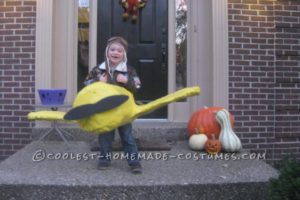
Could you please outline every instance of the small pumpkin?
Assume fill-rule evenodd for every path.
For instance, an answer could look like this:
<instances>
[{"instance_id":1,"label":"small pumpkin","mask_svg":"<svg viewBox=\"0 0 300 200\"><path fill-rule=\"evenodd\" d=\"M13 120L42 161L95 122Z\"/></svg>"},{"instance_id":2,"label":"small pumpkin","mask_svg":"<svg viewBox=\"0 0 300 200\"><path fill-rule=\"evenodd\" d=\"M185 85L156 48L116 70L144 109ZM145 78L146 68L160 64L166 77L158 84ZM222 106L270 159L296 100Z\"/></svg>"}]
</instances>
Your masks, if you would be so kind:
<instances>
[{"instance_id":1,"label":"small pumpkin","mask_svg":"<svg viewBox=\"0 0 300 200\"><path fill-rule=\"evenodd\" d=\"M212 134L212 138L207 140L207 142L205 144L205 150L206 150L208 154L214 154L212 155L218 154L221 150L221 144L219 140L215 138L215 134Z\"/></svg>"},{"instance_id":2,"label":"small pumpkin","mask_svg":"<svg viewBox=\"0 0 300 200\"><path fill-rule=\"evenodd\" d=\"M223 110L218 111L216 115L216 119L220 125L221 127L221 131L219 139L221 143L222 147L223 150L227 152L237 152L241 150L242 146L241 142L237 135L233 132L233 130L229 121L229 112L225 109L221 109Z\"/></svg>"},{"instance_id":3,"label":"small pumpkin","mask_svg":"<svg viewBox=\"0 0 300 200\"><path fill-rule=\"evenodd\" d=\"M200 131L196 130L194 130L198 133L196 134L192 134L194 135L190 136L189 141L189 147L193 150L203 150L206 142L208 139L207 137L204 133L204 129L202 128L200 128Z\"/></svg>"},{"instance_id":4,"label":"small pumpkin","mask_svg":"<svg viewBox=\"0 0 300 200\"><path fill-rule=\"evenodd\" d=\"M190 136L197 133L194 131L198 129L201 127L205 129L205 134L209 137L207 138L212 138L212 134L215 134L216 139L217 137L218 139L221 128L219 124L216 120L216 112L223 109L223 107L218 106L214 106L212 107L205 107L193 113L190 119L189 120L187 127L187 131L189 135ZM234 126L234 119L232 115L230 113L230 121L232 126Z\"/></svg>"}]
</instances>

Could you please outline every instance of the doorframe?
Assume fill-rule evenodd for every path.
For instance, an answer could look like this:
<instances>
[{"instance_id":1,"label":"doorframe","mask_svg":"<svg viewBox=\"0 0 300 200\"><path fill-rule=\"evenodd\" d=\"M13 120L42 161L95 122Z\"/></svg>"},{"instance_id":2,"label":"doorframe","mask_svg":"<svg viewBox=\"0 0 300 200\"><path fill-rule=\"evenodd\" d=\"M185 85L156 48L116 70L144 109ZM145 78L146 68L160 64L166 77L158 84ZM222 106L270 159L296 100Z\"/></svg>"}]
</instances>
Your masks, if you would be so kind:
<instances>
[{"instance_id":1,"label":"doorframe","mask_svg":"<svg viewBox=\"0 0 300 200\"><path fill-rule=\"evenodd\" d=\"M76 1L66 1L55 0L51 1L47 0L38 0L37 5L36 36L35 89L59 87L60 85L56 85L58 81L62 87L67 88L68 92L66 100L70 102L74 99L77 93L77 64L77 30L77 20L78 10ZM191 38L193 41L188 48L194 52L198 52L200 41L206 38L201 38L201 31L198 30L201 26L197 17L202 4L205 3L210 7L211 14L206 16L212 23L211 30L211 57L208 67L212 67L211 84L212 88L206 88L206 90L212 90L212 94L205 101L212 105L219 105L228 108L228 87L228 75L229 71L228 66L228 25L227 0L189 0L193 4L190 14L191 16L189 30L192 33ZM205 83L201 83L198 76L200 75L198 65L198 54L190 54L188 59L191 67L190 76L190 85L198 85L202 86L202 92L200 96L194 97L189 100L188 107L189 113L203 106L202 100L208 95L205 92ZM97 1L90 0L90 15L91 19L90 30L90 55L89 59L90 67L96 65L96 47L97 41L95 29L97 29L97 25L96 21L97 17ZM168 14L169 22L169 67L174 66L175 50L174 41L170 42L174 35L172 24L174 25L174 11L169 10ZM176 107L181 103L174 103L169 106L168 120L173 121L182 121L176 119L177 114ZM174 91L175 70L169 70L169 92ZM65 49L67 53L63 57L54 53L61 49ZM61 19L68 19L60 23L66 23L64 24L54 23L58 13ZM67 42L58 43L59 37L67 38ZM168 0L169 8L174 4L174 0ZM56 70L62 70L56 66L63 67L63 73ZM62 5L65 9L55 10ZM36 101L39 101L37 93L35 91Z\"/></svg>"},{"instance_id":2,"label":"doorframe","mask_svg":"<svg viewBox=\"0 0 300 200\"><path fill-rule=\"evenodd\" d=\"M187 121L192 113L193 112L204 106L213 106L215 105L222 106L228 109L229 101L229 80L228 35L228 25L227 0L190 0L188 6L188 26L187 71L187 86L199 85L201 88L201 93L199 96L190 98L185 102L178 102L170 104L168 111L169 120L183 122ZM175 3L173 0L169 0L169 10L168 14L169 30L169 61L169 93L175 91L176 87L175 80L176 70L174 66L176 65L175 52Z\"/></svg>"},{"instance_id":3,"label":"doorframe","mask_svg":"<svg viewBox=\"0 0 300 200\"><path fill-rule=\"evenodd\" d=\"M212 14L213 36L213 76L214 74L213 81L213 105L217 105L222 106L227 109L229 108L229 46L228 25L229 27L228 20L228 0L212 0Z\"/></svg>"},{"instance_id":4,"label":"doorframe","mask_svg":"<svg viewBox=\"0 0 300 200\"><path fill-rule=\"evenodd\" d=\"M36 23L36 47L35 54L36 52L35 67L35 101L40 102L37 92L37 89L42 88L67 88L66 101L70 102L74 99L77 92L77 69L77 57L77 30L77 23L78 9L75 1L47 0L37 0Z\"/></svg>"}]
</instances>

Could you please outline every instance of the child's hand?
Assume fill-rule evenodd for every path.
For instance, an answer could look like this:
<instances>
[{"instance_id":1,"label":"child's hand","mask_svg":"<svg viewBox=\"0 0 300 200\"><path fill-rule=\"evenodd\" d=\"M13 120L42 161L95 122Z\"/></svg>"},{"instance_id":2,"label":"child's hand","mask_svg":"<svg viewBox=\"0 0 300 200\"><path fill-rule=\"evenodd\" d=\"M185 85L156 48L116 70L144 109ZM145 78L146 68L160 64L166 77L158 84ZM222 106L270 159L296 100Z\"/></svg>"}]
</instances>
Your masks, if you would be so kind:
<instances>
[{"instance_id":1,"label":"child's hand","mask_svg":"<svg viewBox=\"0 0 300 200\"><path fill-rule=\"evenodd\" d=\"M104 72L100 77L100 82L107 82L107 76Z\"/></svg>"},{"instance_id":2,"label":"child's hand","mask_svg":"<svg viewBox=\"0 0 300 200\"><path fill-rule=\"evenodd\" d=\"M116 78L117 82L126 84L128 81L128 80L127 76L126 76L122 74L118 74Z\"/></svg>"}]
</instances>

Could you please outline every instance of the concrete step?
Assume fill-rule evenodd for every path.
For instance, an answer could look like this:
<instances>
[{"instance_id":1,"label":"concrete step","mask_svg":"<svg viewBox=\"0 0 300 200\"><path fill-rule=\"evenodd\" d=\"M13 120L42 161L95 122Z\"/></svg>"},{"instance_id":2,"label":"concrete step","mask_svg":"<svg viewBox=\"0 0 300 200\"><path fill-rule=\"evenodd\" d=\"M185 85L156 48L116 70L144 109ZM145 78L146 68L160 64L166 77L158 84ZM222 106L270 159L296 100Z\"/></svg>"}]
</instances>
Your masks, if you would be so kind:
<instances>
[{"instance_id":1,"label":"concrete step","mask_svg":"<svg viewBox=\"0 0 300 200\"><path fill-rule=\"evenodd\" d=\"M262 160L254 159L238 159L243 155L247 155L247 151L240 154L231 154L230 159L224 155L215 158L209 157L204 153L191 151L188 147L187 141L178 141L173 144L170 151L153 151L141 152L143 170L143 174L131 174L125 160L120 159L120 152L114 152L113 156L112 165L109 170L101 171L96 169L97 157L91 150L87 142L71 142L67 143L52 141L38 142L34 141L4 161L0 165L0 199L44 200L61 199L83 200L110 199L182 199L238 199L268 199L268 191L269 179L277 176L277 172Z\"/></svg>"},{"instance_id":2,"label":"concrete step","mask_svg":"<svg viewBox=\"0 0 300 200\"><path fill-rule=\"evenodd\" d=\"M187 123L175 122L160 121L144 120L138 120L133 123L133 131L134 137L138 138L142 138L145 140L158 140L162 138L165 140L170 141L184 140L187 139L187 135L186 131ZM59 127L64 129L68 131L74 138L67 137L67 139L71 139L76 141L80 141L91 142L97 139L96 138L97 134L89 133L83 131L76 125L72 126L64 124L60 124ZM33 129L32 135L34 140L36 140L42 136L49 128L37 127ZM45 140L51 140L60 141L61 139L58 134L53 133L46 137ZM118 134L116 134L116 139L118 138Z\"/></svg>"}]
</instances>

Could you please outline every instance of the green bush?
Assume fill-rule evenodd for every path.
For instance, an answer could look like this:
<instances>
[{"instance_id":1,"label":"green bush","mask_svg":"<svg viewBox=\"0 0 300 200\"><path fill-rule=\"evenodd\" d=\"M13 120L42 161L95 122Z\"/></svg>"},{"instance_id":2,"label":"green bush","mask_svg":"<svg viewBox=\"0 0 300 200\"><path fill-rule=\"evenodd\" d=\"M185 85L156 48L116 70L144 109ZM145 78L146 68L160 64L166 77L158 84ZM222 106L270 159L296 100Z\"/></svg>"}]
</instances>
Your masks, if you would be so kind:
<instances>
[{"instance_id":1,"label":"green bush","mask_svg":"<svg viewBox=\"0 0 300 200\"><path fill-rule=\"evenodd\" d=\"M270 190L271 194L270 195L272 200L300 200L300 162L294 159L283 159L276 168L278 168L279 172L280 173L278 178L276 179L271 180L271 186Z\"/></svg>"}]
</instances>

